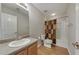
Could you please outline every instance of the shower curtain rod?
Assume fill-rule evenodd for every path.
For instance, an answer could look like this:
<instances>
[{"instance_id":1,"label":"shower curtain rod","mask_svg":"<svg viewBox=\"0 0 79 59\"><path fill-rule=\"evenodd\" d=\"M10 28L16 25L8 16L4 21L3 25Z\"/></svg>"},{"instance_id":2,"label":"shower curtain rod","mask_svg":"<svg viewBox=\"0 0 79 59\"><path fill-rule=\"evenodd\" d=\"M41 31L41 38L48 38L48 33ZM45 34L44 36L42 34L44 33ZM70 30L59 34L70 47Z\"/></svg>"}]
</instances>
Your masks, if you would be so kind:
<instances>
[{"instance_id":1,"label":"shower curtain rod","mask_svg":"<svg viewBox=\"0 0 79 59\"><path fill-rule=\"evenodd\" d=\"M70 17L68 16L61 16L63 17L58 17L55 19L65 18L66 17Z\"/></svg>"},{"instance_id":2,"label":"shower curtain rod","mask_svg":"<svg viewBox=\"0 0 79 59\"><path fill-rule=\"evenodd\" d=\"M57 17L53 19L57 19L66 18L70 16L60 16L62 17ZM48 21L48 20L49 19L45 20ZM51 20L52 20L52 19L51 18Z\"/></svg>"}]
</instances>

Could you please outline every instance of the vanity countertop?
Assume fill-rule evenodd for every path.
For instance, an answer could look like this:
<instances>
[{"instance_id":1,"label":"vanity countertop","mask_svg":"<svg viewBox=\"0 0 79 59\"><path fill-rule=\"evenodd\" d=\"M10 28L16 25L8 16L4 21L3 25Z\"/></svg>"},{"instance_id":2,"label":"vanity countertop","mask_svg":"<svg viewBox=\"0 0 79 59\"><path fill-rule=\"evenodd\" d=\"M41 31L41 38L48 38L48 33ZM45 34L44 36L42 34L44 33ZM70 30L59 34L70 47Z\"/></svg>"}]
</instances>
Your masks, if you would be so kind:
<instances>
[{"instance_id":1,"label":"vanity countertop","mask_svg":"<svg viewBox=\"0 0 79 59\"><path fill-rule=\"evenodd\" d=\"M11 42L1 43L0 46L0 55L10 55L15 54L18 50L22 50L23 48L27 47L38 40L38 39L33 38L29 37L26 37L32 41L27 45L22 46L18 47L10 47L7 45Z\"/></svg>"}]
</instances>

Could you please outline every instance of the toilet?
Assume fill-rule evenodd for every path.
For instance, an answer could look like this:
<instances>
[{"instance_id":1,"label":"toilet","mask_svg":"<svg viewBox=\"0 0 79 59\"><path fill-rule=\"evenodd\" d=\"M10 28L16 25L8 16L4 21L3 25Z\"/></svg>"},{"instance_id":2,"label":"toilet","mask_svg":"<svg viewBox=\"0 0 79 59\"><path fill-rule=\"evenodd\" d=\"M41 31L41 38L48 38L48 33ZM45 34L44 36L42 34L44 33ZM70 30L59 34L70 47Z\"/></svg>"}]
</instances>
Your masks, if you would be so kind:
<instances>
[{"instance_id":1,"label":"toilet","mask_svg":"<svg viewBox=\"0 0 79 59\"><path fill-rule=\"evenodd\" d=\"M48 48L51 48L52 44L52 40L48 39L45 39L44 42L44 46Z\"/></svg>"},{"instance_id":2,"label":"toilet","mask_svg":"<svg viewBox=\"0 0 79 59\"><path fill-rule=\"evenodd\" d=\"M48 48L51 48L52 44L52 40L48 39L45 39L45 35L41 35L40 38L44 46Z\"/></svg>"}]
</instances>

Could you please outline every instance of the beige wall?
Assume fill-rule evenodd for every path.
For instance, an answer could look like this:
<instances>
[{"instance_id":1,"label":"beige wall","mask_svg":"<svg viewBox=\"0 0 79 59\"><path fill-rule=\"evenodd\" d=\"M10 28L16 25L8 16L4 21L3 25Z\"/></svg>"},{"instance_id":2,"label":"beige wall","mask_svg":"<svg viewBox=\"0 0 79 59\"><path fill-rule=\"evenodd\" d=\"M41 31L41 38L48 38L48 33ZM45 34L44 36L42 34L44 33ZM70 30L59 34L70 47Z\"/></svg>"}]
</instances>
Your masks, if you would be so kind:
<instances>
[{"instance_id":1,"label":"beige wall","mask_svg":"<svg viewBox=\"0 0 79 59\"><path fill-rule=\"evenodd\" d=\"M76 6L76 40L75 38L76 42L79 42L79 3L77 3ZM79 50L77 49L75 49L75 54L79 55Z\"/></svg>"},{"instance_id":2,"label":"beige wall","mask_svg":"<svg viewBox=\"0 0 79 59\"><path fill-rule=\"evenodd\" d=\"M67 11L68 21L69 22L68 29L68 43L70 54L75 54L75 50L72 44L75 40L76 38L76 16L75 12L76 14L75 8L75 4L70 4Z\"/></svg>"},{"instance_id":3,"label":"beige wall","mask_svg":"<svg viewBox=\"0 0 79 59\"><path fill-rule=\"evenodd\" d=\"M1 21L1 2L0 4L0 23ZM0 24L0 40L1 38L1 22Z\"/></svg>"},{"instance_id":4,"label":"beige wall","mask_svg":"<svg viewBox=\"0 0 79 59\"><path fill-rule=\"evenodd\" d=\"M36 8L32 5L30 4L28 4L29 10L29 25L30 31L29 29L30 36L37 38L38 38L39 35L44 32L44 15Z\"/></svg>"}]
</instances>

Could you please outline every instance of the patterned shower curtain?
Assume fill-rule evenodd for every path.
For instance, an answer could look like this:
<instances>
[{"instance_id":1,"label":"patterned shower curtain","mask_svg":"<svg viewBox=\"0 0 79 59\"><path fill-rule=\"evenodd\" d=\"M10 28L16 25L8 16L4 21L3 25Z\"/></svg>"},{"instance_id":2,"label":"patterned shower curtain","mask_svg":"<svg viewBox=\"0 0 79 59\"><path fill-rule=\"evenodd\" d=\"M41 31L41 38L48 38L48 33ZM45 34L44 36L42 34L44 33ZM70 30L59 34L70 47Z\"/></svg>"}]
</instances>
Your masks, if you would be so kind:
<instances>
[{"instance_id":1,"label":"patterned shower curtain","mask_svg":"<svg viewBox=\"0 0 79 59\"><path fill-rule=\"evenodd\" d=\"M53 20L45 21L45 39L51 39L55 45L56 43L56 19Z\"/></svg>"}]
</instances>

